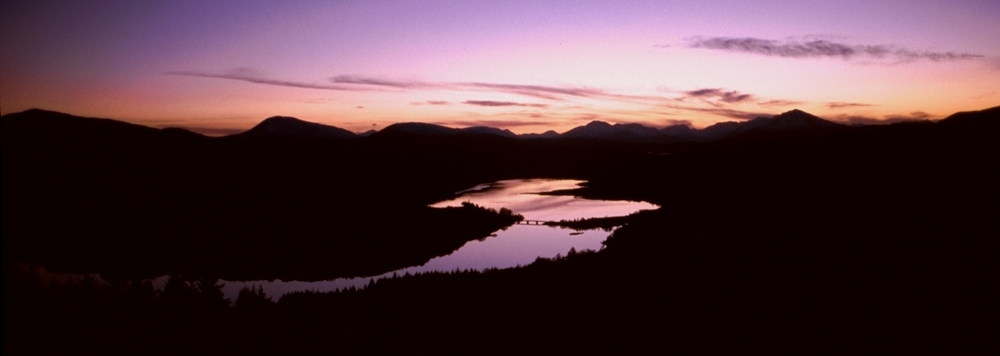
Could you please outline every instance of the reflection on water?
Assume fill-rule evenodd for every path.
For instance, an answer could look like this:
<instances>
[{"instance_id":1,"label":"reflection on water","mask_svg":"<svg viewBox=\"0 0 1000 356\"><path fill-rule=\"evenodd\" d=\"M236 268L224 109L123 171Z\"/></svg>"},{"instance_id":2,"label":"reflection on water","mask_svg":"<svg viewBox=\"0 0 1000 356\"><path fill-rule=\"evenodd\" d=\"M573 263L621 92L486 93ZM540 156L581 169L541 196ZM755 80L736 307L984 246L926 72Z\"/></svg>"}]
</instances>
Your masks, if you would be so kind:
<instances>
[{"instance_id":1,"label":"reflection on water","mask_svg":"<svg viewBox=\"0 0 1000 356\"><path fill-rule=\"evenodd\" d=\"M576 231L540 225L515 225L482 240L469 242L449 255L437 257L421 266L410 267L373 277L349 278L315 282L287 281L225 282L224 292L228 298L235 300L239 290L246 285L261 285L269 296L278 297L288 292L310 290L321 291L332 291L353 286L359 288L367 284L372 278L377 279L409 273L473 269L506 268L529 264L539 257L553 257L557 254L566 254L572 247L578 251L599 249L609 233L601 230ZM510 180L481 185L459 192L458 198L433 204L432 207L458 206L466 201L482 206L499 210L504 207L524 216L526 220L554 221L601 217L623 216L642 210L657 209L656 205L642 202L589 200L571 196L553 195L542 195L538 193L577 188L584 181L533 179L529 180Z\"/></svg>"},{"instance_id":2,"label":"reflection on water","mask_svg":"<svg viewBox=\"0 0 1000 356\"><path fill-rule=\"evenodd\" d=\"M526 220L537 220L554 221L601 217L624 216L640 210L656 209L655 205L643 202L590 200L572 196L558 195L541 195L540 193L579 188L584 181L574 180L556 180L533 179L529 180L511 180L501 181L467 190L457 198L433 204L432 207L460 206L462 202L468 201L478 205L496 209L504 207L524 216Z\"/></svg>"}]
</instances>

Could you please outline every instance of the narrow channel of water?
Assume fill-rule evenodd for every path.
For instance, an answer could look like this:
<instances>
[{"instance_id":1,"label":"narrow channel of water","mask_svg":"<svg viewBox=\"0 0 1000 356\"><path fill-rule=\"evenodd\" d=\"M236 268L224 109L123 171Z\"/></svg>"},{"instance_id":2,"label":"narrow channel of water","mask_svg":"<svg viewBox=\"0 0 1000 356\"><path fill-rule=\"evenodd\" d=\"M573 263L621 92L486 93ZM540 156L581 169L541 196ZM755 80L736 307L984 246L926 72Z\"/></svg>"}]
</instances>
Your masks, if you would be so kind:
<instances>
[{"instance_id":1,"label":"narrow channel of water","mask_svg":"<svg viewBox=\"0 0 1000 356\"><path fill-rule=\"evenodd\" d=\"M288 292L311 290L323 292L352 287L361 288L371 280L390 277L394 274L400 275L434 271L481 270L492 268L506 268L529 264L539 257L553 258L556 254L565 254L572 248L578 251L599 250L610 233L600 230L577 231L541 225L514 225L482 240L471 241L449 255L437 257L423 265L410 267L377 276L349 278L315 282L289 281L261 281L239 282L225 281L224 294L235 301L240 289L247 285L254 286L260 285L268 295L276 299ZM656 205L643 202L590 200L567 195L546 195L541 193L578 188L583 181L573 180L528 179L524 180L509 180L480 185L460 192L456 199L435 203L431 207L459 206L466 201L492 209L507 208L529 220L551 221L620 216L624 216L642 210L657 209ZM165 277L157 279L156 285L162 286L165 281Z\"/></svg>"}]
</instances>

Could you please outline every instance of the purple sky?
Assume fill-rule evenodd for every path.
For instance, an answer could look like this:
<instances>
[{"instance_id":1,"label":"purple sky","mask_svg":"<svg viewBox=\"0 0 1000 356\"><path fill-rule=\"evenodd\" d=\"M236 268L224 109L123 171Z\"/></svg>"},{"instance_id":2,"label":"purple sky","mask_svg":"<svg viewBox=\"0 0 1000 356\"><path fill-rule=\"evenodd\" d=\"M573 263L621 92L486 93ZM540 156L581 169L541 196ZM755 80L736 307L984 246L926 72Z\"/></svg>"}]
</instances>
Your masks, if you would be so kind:
<instances>
[{"instance_id":1,"label":"purple sky","mask_svg":"<svg viewBox=\"0 0 1000 356\"><path fill-rule=\"evenodd\" d=\"M290 5L275 1L6 1L0 2L0 106L3 114L39 108L86 116L108 117L156 127L179 126L214 135L241 131L272 115L285 115L360 131L409 120L455 126L489 125L521 132L561 131L594 120L641 123L655 127L687 122L697 127L800 108L829 119L852 122L939 118L956 111L982 109L1000 104L1000 6L995 0L923 1L443 1L297 1Z\"/></svg>"}]
</instances>

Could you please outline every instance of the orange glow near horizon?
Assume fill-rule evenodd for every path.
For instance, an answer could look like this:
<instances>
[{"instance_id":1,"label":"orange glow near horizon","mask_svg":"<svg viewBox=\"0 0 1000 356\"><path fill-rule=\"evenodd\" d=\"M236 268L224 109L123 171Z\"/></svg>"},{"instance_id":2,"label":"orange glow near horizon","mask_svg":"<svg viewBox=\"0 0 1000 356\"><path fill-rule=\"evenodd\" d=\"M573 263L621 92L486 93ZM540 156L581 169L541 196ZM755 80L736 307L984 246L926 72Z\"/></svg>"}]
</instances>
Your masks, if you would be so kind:
<instances>
[{"instance_id":1,"label":"orange glow near horizon","mask_svg":"<svg viewBox=\"0 0 1000 356\"><path fill-rule=\"evenodd\" d=\"M2 115L37 108L82 116L112 118L154 127L182 127L213 136L241 132L270 116L289 116L361 132L400 122L424 122L456 127L487 125L519 133L562 132L593 120L661 127L682 123L701 128L717 123L800 109L830 120L851 123L876 123L910 119L940 119L955 112L990 108L1000 103L1000 10L987 0L943 4L927 0L917 5L880 4L878 12L862 1L835 5L817 1L786 1L752 5L717 1L681 5L632 1L611 4L595 1L482 3L435 1L421 4L333 3L278 5L217 2L212 4L166 7L161 4L115 1L94 5L45 6L4 2L0 14L0 68ZM892 22L879 17L885 12L895 13Z\"/></svg>"}]
</instances>

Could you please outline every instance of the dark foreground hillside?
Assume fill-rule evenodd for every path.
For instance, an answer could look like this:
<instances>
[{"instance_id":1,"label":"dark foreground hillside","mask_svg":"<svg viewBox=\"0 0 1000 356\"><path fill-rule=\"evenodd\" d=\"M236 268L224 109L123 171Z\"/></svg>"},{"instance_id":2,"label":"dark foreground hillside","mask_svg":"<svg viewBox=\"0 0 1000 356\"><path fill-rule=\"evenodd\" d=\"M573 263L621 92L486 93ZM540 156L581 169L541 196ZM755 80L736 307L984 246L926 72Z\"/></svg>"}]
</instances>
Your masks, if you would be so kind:
<instances>
[{"instance_id":1,"label":"dark foreground hillside","mask_svg":"<svg viewBox=\"0 0 1000 356\"><path fill-rule=\"evenodd\" d=\"M8 264L8 140L4 136L4 341L5 354L56 353L84 350L103 353L176 353L402 352L422 350L450 353L533 352L741 352L763 350L809 353L836 351L967 353L996 347L998 281L996 272L1000 230L995 222L1000 210L1000 174L995 166L1000 160L1000 109L957 115L940 122L845 129L803 140L747 137L723 142L667 145L633 145L592 141L490 141L486 147L455 141L360 142L329 150L365 152L385 160L393 152L420 152L429 166L448 161L450 175L487 179L534 175L585 178L591 182L579 195L647 200L664 208L635 217L611 236L602 252L576 253L517 269L410 276L380 281L361 291L292 294L274 305L248 294L233 308L220 307L209 287L197 292L152 293L140 286L46 288ZM414 169L428 187L448 187L433 180L446 174ZM467 150L438 148L461 143ZM509 171L491 173L497 166Z\"/></svg>"}]
</instances>

